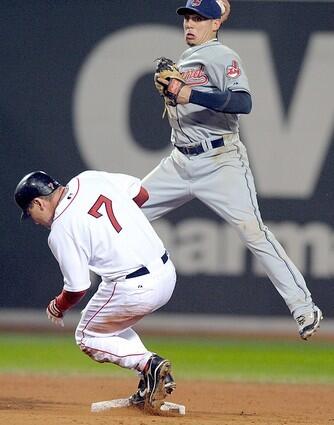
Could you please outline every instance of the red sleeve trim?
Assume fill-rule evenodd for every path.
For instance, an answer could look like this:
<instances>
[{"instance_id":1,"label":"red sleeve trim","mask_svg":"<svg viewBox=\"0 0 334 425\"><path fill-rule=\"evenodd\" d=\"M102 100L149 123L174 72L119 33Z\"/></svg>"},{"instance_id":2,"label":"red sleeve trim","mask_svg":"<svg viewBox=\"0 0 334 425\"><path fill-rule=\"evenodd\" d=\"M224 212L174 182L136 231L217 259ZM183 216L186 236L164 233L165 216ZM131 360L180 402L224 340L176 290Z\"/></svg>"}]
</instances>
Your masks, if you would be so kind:
<instances>
[{"instance_id":1,"label":"red sleeve trim","mask_svg":"<svg viewBox=\"0 0 334 425\"><path fill-rule=\"evenodd\" d=\"M137 196L133 198L134 202L140 207L149 199L149 195L148 192L145 188L141 186L140 190Z\"/></svg>"},{"instance_id":2,"label":"red sleeve trim","mask_svg":"<svg viewBox=\"0 0 334 425\"><path fill-rule=\"evenodd\" d=\"M56 307L62 312L64 312L72 307L76 304L82 299L86 292L86 290L78 292L71 292L64 290L55 298L56 303Z\"/></svg>"}]
</instances>

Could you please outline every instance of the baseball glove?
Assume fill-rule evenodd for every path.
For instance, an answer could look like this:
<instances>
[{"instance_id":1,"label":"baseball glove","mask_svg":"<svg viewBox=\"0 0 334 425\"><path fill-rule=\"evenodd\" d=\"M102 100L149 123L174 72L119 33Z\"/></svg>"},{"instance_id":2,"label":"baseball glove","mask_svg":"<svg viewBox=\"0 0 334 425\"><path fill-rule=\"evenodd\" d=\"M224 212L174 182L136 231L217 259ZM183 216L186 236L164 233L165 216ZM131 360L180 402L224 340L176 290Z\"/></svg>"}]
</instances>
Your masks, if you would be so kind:
<instances>
[{"instance_id":1,"label":"baseball glove","mask_svg":"<svg viewBox=\"0 0 334 425\"><path fill-rule=\"evenodd\" d=\"M175 63L170 59L163 57L156 59L157 63L154 78L155 85L160 95L164 97L167 104L172 106L176 106L177 102L177 98L179 93L182 88L186 83L178 69Z\"/></svg>"}]
</instances>

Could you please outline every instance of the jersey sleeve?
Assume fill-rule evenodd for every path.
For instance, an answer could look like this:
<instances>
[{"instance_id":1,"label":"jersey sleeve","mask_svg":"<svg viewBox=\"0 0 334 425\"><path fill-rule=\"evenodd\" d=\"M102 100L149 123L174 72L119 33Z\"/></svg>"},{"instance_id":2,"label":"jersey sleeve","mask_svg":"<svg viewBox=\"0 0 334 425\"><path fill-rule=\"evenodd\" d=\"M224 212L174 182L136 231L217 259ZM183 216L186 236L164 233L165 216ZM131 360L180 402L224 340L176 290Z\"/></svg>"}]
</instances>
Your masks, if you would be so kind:
<instances>
[{"instance_id":1,"label":"jersey sleeve","mask_svg":"<svg viewBox=\"0 0 334 425\"><path fill-rule=\"evenodd\" d=\"M244 91L250 93L249 83L247 76L240 58L235 52L231 51L229 53L221 54L215 60L210 63L206 64L207 69L213 84L217 88L222 91L228 90L235 91Z\"/></svg>"},{"instance_id":2,"label":"jersey sleeve","mask_svg":"<svg viewBox=\"0 0 334 425\"><path fill-rule=\"evenodd\" d=\"M139 192L133 199L133 200L140 208L149 198L149 194L147 190L142 186L141 187Z\"/></svg>"},{"instance_id":3,"label":"jersey sleeve","mask_svg":"<svg viewBox=\"0 0 334 425\"><path fill-rule=\"evenodd\" d=\"M137 178L129 175L123 174L113 174L109 176L111 177L112 175L112 183L117 185L118 188L128 194L131 199L135 198L139 193L141 189L141 183L140 179Z\"/></svg>"},{"instance_id":4,"label":"jersey sleeve","mask_svg":"<svg viewBox=\"0 0 334 425\"><path fill-rule=\"evenodd\" d=\"M49 246L54 256L58 262L61 271L63 275L64 283L63 289L67 291L76 292L82 291L88 289L91 284L88 265L89 258L88 254L82 246L74 241L73 237L69 234L61 227L57 232L51 233L48 240Z\"/></svg>"}]
</instances>

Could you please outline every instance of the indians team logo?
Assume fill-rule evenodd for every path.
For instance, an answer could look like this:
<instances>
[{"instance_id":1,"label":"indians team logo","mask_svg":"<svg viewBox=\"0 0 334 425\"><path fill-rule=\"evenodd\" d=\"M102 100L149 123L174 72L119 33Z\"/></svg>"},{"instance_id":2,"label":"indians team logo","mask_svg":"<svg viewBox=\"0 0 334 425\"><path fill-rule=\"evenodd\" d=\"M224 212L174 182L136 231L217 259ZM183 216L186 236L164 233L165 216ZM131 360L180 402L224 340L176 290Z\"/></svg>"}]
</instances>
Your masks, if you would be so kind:
<instances>
[{"instance_id":1,"label":"indians team logo","mask_svg":"<svg viewBox=\"0 0 334 425\"><path fill-rule=\"evenodd\" d=\"M202 1L203 0L193 0L191 4L191 6L196 7L201 5Z\"/></svg>"},{"instance_id":2,"label":"indians team logo","mask_svg":"<svg viewBox=\"0 0 334 425\"><path fill-rule=\"evenodd\" d=\"M232 64L226 67L226 74L227 78L229 78L233 79L239 77L241 73L241 71L237 61L236 60L232 60Z\"/></svg>"},{"instance_id":3,"label":"indians team logo","mask_svg":"<svg viewBox=\"0 0 334 425\"><path fill-rule=\"evenodd\" d=\"M194 86L199 85L204 85L208 83L208 77L205 73L204 70L204 66L200 66L202 67L195 69L191 69L182 73L182 76L188 85Z\"/></svg>"}]
</instances>

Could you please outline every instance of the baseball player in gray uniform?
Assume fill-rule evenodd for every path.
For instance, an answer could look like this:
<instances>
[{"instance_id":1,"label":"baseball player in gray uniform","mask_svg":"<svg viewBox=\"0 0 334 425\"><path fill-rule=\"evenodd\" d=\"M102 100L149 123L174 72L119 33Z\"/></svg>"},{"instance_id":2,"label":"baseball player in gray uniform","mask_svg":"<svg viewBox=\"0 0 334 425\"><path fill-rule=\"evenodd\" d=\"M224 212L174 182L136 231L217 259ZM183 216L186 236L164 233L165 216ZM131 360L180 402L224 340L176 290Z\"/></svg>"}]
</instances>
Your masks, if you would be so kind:
<instances>
[{"instance_id":1,"label":"baseball player in gray uniform","mask_svg":"<svg viewBox=\"0 0 334 425\"><path fill-rule=\"evenodd\" d=\"M275 237L263 223L259 210L253 176L249 164L246 149L239 137L239 115L250 113L252 106L251 94L248 81L244 67L238 54L218 41L217 33L222 23L222 3L215 0L188 0L185 7L180 7L176 12L184 18L183 24L185 40L189 47L181 56L175 68L169 66L170 74L166 73L166 64L171 63L167 58L161 58L157 66L155 77L155 85L164 98L171 128L171 141L174 147L170 156L166 158L149 174L143 179L142 183L149 193L149 198L141 208L150 220L158 219L170 211L195 198L200 200L235 228L241 239L263 266L269 278L285 301L298 326L300 336L305 340L312 336L319 326L323 313L314 303L302 275L286 253Z\"/></svg>"}]
</instances>

